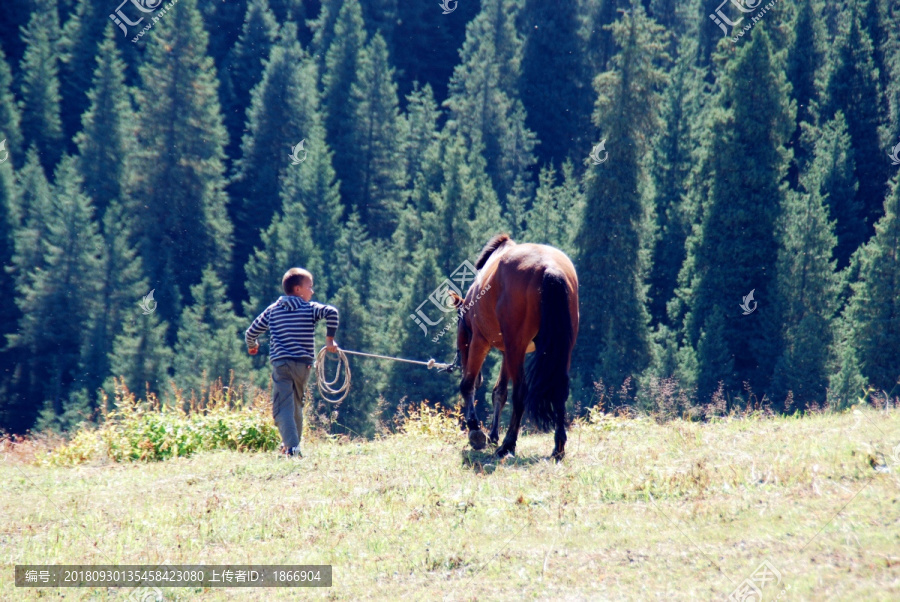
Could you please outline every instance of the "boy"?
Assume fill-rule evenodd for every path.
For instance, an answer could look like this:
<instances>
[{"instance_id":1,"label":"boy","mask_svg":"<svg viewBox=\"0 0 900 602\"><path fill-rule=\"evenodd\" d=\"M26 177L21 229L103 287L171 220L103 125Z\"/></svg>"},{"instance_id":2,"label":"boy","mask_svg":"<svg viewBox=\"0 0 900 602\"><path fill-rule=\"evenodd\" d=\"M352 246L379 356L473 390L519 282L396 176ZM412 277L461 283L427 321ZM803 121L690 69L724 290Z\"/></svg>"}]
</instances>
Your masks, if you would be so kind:
<instances>
[{"instance_id":1,"label":"boy","mask_svg":"<svg viewBox=\"0 0 900 602\"><path fill-rule=\"evenodd\" d=\"M285 295L264 310L252 323L244 334L250 355L256 355L259 348L257 339L266 329L270 330L270 358L273 368L273 417L282 439L282 452L287 456L302 456L299 445L302 434L304 395L306 386L315 357L314 326L322 318L326 318L326 349L334 354L339 350L334 338L339 322L338 310L332 306L309 301L313 294L313 275L305 269L292 268L284 274L282 285Z\"/></svg>"}]
</instances>

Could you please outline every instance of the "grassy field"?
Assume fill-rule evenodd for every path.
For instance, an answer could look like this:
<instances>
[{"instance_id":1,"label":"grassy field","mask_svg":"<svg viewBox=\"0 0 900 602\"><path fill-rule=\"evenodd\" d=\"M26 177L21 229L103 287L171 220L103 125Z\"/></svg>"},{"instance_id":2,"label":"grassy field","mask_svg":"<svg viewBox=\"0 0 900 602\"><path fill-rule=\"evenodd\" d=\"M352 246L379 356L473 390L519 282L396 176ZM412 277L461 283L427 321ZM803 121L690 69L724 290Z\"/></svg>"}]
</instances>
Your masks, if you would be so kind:
<instances>
[{"instance_id":1,"label":"grassy field","mask_svg":"<svg viewBox=\"0 0 900 602\"><path fill-rule=\"evenodd\" d=\"M900 589L900 413L868 408L842 414L820 414L799 418L733 417L706 423L604 417L572 426L565 462L551 463L552 434L521 436L516 458L495 462L488 455L468 451L465 437L451 422L432 417L409 424L407 433L361 443L306 437L302 460L279 459L275 453L209 452L162 462L120 463L96 461L76 467L51 467L35 461L30 445L3 448L0 542L0 599L128 600L133 590L14 588L15 564L332 564L335 584L329 589L163 589L167 600L321 599L490 600L549 599L569 600L726 599L738 587L758 586L764 600L898 600ZM765 563L770 578L756 570Z\"/></svg>"}]
</instances>

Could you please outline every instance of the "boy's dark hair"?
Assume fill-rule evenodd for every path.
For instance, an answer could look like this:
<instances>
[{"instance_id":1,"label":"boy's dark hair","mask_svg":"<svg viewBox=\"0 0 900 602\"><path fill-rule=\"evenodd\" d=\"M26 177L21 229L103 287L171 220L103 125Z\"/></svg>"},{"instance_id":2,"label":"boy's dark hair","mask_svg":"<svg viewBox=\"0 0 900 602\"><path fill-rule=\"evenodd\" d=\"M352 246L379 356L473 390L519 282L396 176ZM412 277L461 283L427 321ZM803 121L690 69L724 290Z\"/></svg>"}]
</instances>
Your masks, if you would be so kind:
<instances>
[{"instance_id":1,"label":"boy's dark hair","mask_svg":"<svg viewBox=\"0 0 900 602\"><path fill-rule=\"evenodd\" d=\"M296 286L301 286L308 280L312 281L312 274L307 270L299 268L291 268L284 274L282 282L282 287L286 295L291 295Z\"/></svg>"}]
</instances>

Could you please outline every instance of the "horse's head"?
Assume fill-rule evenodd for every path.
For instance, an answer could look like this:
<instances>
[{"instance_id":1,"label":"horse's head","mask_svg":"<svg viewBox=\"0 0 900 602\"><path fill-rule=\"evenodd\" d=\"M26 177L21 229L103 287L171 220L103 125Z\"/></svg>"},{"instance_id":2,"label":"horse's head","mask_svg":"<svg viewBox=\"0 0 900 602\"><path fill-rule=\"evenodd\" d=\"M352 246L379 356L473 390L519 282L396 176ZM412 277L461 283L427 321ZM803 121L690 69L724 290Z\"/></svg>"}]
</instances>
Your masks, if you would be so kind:
<instances>
[{"instance_id":1,"label":"horse's head","mask_svg":"<svg viewBox=\"0 0 900 602\"><path fill-rule=\"evenodd\" d=\"M457 333L457 353L462 355L461 365L465 366L465 359L467 354L467 350L471 336L471 328L466 324L465 315L461 310L464 305L464 299L453 291L449 291L449 296L451 301L456 308L458 316Z\"/></svg>"}]
</instances>

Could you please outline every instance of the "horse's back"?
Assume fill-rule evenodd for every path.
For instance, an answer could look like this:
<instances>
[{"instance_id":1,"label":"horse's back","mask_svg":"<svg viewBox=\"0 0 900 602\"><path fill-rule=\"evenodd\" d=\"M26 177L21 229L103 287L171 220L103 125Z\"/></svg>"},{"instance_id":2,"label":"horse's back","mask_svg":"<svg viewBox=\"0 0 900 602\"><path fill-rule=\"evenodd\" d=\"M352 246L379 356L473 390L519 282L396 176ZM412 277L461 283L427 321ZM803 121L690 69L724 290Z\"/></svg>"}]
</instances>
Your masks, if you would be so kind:
<instances>
[{"instance_id":1,"label":"horse's back","mask_svg":"<svg viewBox=\"0 0 900 602\"><path fill-rule=\"evenodd\" d=\"M562 251L549 245L530 243L516 244L498 258L497 269L509 270L521 273L535 279L541 280L546 270L554 270L561 273L567 280L571 289L577 291L577 276L574 265L569 257Z\"/></svg>"}]
</instances>

